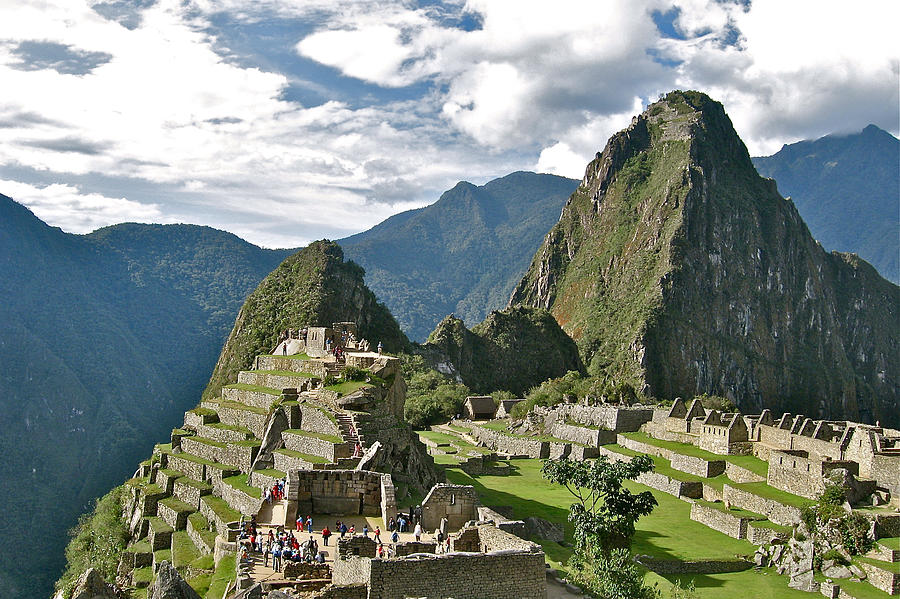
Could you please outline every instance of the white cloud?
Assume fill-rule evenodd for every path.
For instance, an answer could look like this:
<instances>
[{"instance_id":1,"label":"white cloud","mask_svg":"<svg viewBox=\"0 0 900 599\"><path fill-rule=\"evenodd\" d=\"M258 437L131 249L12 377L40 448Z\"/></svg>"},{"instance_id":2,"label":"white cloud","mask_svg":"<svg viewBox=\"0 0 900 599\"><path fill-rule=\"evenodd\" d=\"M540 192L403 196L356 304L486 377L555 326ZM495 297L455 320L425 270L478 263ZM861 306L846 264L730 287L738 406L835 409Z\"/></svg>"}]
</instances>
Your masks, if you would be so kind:
<instances>
[{"instance_id":1,"label":"white cloud","mask_svg":"<svg viewBox=\"0 0 900 599\"><path fill-rule=\"evenodd\" d=\"M138 222L151 223L166 222L166 219L156 204L148 205L122 198L113 198L94 193L83 193L74 186L62 184L54 184L43 187L34 186L15 181L0 180L0 190L20 203L28 207L40 219L49 223L66 223L66 231L77 233L87 233L101 227L124 222Z\"/></svg>"}]
</instances>

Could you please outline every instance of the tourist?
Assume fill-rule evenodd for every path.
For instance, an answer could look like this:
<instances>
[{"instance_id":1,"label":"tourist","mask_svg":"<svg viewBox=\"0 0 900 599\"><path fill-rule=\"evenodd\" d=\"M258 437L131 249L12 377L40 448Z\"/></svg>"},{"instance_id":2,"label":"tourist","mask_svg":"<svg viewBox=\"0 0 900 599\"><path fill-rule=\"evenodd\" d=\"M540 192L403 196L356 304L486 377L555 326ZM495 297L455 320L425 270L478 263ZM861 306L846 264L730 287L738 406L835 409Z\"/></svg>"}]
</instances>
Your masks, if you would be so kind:
<instances>
[{"instance_id":1,"label":"tourist","mask_svg":"<svg viewBox=\"0 0 900 599\"><path fill-rule=\"evenodd\" d=\"M367 523L366 522L363 526L363 535L367 538L368 538L369 530Z\"/></svg>"},{"instance_id":2,"label":"tourist","mask_svg":"<svg viewBox=\"0 0 900 599\"><path fill-rule=\"evenodd\" d=\"M422 529L420 522L415 524L414 533L415 539L418 543L419 542L421 541Z\"/></svg>"},{"instance_id":3,"label":"tourist","mask_svg":"<svg viewBox=\"0 0 900 599\"><path fill-rule=\"evenodd\" d=\"M382 543L379 543L377 549L377 557L380 559L384 558L385 551Z\"/></svg>"},{"instance_id":4,"label":"tourist","mask_svg":"<svg viewBox=\"0 0 900 599\"><path fill-rule=\"evenodd\" d=\"M325 553L323 552L317 552L315 560L318 564L324 564L325 562Z\"/></svg>"},{"instance_id":5,"label":"tourist","mask_svg":"<svg viewBox=\"0 0 900 599\"><path fill-rule=\"evenodd\" d=\"M380 535L381 531L380 530L380 526L376 525L376 527L374 533L374 540L380 544L381 544L381 540Z\"/></svg>"},{"instance_id":6,"label":"tourist","mask_svg":"<svg viewBox=\"0 0 900 599\"><path fill-rule=\"evenodd\" d=\"M380 340L377 346L377 352L379 355L382 354L383 349L383 345L381 341Z\"/></svg>"},{"instance_id":7,"label":"tourist","mask_svg":"<svg viewBox=\"0 0 900 599\"><path fill-rule=\"evenodd\" d=\"M332 533L326 525L323 529L321 533L323 540L323 544L328 547L328 540Z\"/></svg>"},{"instance_id":8,"label":"tourist","mask_svg":"<svg viewBox=\"0 0 900 599\"><path fill-rule=\"evenodd\" d=\"M355 525L351 523L351 525L348 531L349 536L351 537L355 536L356 528L355 530Z\"/></svg>"},{"instance_id":9,"label":"tourist","mask_svg":"<svg viewBox=\"0 0 900 599\"><path fill-rule=\"evenodd\" d=\"M440 530L440 529L435 530L436 546L437 552L440 552L442 548L443 540L443 534Z\"/></svg>"},{"instance_id":10,"label":"tourist","mask_svg":"<svg viewBox=\"0 0 900 599\"><path fill-rule=\"evenodd\" d=\"M306 521L306 526L308 531L312 533L313 525L313 520L311 515L308 515Z\"/></svg>"},{"instance_id":11,"label":"tourist","mask_svg":"<svg viewBox=\"0 0 900 599\"><path fill-rule=\"evenodd\" d=\"M280 572L281 568L281 551L282 547L280 543L277 541L273 548L272 554L273 558L273 570L276 572Z\"/></svg>"},{"instance_id":12,"label":"tourist","mask_svg":"<svg viewBox=\"0 0 900 599\"><path fill-rule=\"evenodd\" d=\"M397 530L394 530L391 536L391 540L393 544L395 544L399 542L399 534Z\"/></svg>"},{"instance_id":13,"label":"tourist","mask_svg":"<svg viewBox=\"0 0 900 599\"><path fill-rule=\"evenodd\" d=\"M298 516L296 520L296 530L300 532L303 532L304 528L304 521L302 517L303 516Z\"/></svg>"},{"instance_id":14,"label":"tourist","mask_svg":"<svg viewBox=\"0 0 900 599\"><path fill-rule=\"evenodd\" d=\"M361 446L359 442L358 441L355 445L353 457L361 457L362 455L362 450Z\"/></svg>"},{"instance_id":15,"label":"tourist","mask_svg":"<svg viewBox=\"0 0 900 599\"><path fill-rule=\"evenodd\" d=\"M263 547L264 567L268 567L268 562L271 551L271 542L266 542Z\"/></svg>"},{"instance_id":16,"label":"tourist","mask_svg":"<svg viewBox=\"0 0 900 599\"><path fill-rule=\"evenodd\" d=\"M398 528L399 532L406 532L407 528L407 521L404 515L400 514L398 521Z\"/></svg>"},{"instance_id":17,"label":"tourist","mask_svg":"<svg viewBox=\"0 0 900 599\"><path fill-rule=\"evenodd\" d=\"M396 522L393 516L389 520L387 528L388 531L392 532L395 530L396 526Z\"/></svg>"},{"instance_id":18,"label":"tourist","mask_svg":"<svg viewBox=\"0 0 900 599\"><path fill-rule=\"evenodd\" d=\"M348 530L348 529L345 523L341 522L339 529L340 537L340 538L344 538L345 534L347 534Z\"/></svg>"}]
</instances>

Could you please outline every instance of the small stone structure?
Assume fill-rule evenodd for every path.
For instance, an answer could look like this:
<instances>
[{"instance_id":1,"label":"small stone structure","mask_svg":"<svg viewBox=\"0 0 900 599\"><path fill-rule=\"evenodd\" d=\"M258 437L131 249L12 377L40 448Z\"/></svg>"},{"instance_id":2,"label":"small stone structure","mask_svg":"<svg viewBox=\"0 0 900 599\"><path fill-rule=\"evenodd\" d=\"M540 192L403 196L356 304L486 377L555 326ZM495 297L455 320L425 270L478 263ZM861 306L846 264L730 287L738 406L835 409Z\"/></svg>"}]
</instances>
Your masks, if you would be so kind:
<instances>
[{"instance_id":1,"label":"small stone structure","mask_svg":"<svg viewBox=\"0 0 900 599\"><path fill-rule=\"evenodd\" d=\"M477 509L480 504L477 494L472 486L446 484L438 484L431 489L421 504L422 510L422 525L424 530L431 531L439 528L442 519L446 518L450 530L458 530L467 522L479 519Z\"/></svg>"},{"instance_id":2,"label":"small stone structure","mask_svg":"<svg viewBox=\"0 0 900 599\"><path fill-rule=\"evenodd\" d=\"M288 473L289 486L289 504L294 503L295 507L288 509L287 522L291 522L297 513L304 514L311 513L345 515L351 514L368 515L380 515L387 521L398 513L393 491L389 494L383 492L386 486L393 490L390 474L359 470L295 470Z\"/></svg>"},{"instance_id":3,"label":"small stone structure","mask_svg":"<svg viewBox=\"0 0 900 599\"><path fill-rule=\"evenodd\" d=\"M519 398L517 399L511 399L501 400L499 405L495 414L495 418L505 418L510 417L514 406L524 401L524 398Z\"/></svg>"}]
</instances>

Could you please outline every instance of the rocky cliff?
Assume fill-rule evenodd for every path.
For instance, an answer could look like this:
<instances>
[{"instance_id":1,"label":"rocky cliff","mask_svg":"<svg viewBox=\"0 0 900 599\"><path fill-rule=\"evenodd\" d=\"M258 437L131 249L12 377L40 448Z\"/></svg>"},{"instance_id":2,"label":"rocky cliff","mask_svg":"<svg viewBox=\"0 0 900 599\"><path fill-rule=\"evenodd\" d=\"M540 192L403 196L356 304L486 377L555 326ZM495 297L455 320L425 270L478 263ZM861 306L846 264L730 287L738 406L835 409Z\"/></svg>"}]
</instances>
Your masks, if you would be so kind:
<instances>
[{"instance_id":1,"label":"rocky cliff","mask_svg":"<svg viewBox=\"0 0 900 599\"><path fill-rule=\"evenodd\" d=\"M484 321L469 330L460 319L450 316L446 317L429 337L423 351L429 362L440 371L456 377L477 393L486 393L498 390L506 390L518 395L549 378L559 377L571 370L582 371L583 367L576 345L562 330L547 310L519 306L491 312Z\"/></svg>"},{"instance_id":2,"label":"rocky cliff","mask_svg":"<svg viewBox=\"0 0 900 599\"><path fill-rule=\"evenodd\" d=\"M250 295L241 308L234 326L223 348L203 397L217 397L223 385L235 380L239 371L249 369L256 355L268 352L276 345L279 332L289 328L299 328L310 323L356 322L361 337L369 340L374 348L381 341L386 351L396 351L408 346L408 340L389 311L363 283L364 270L352 261L344 262L342 249L334 242L324 240L313 243L284 260Z\"/></svg>"},{"instance_id":3,"label":"rocky cliff","mask_svg":"<svg viewBox=\"0 0 900 599\"><path fill-rule=\"evenodd\" d=\"M624 379L660 399L714 392L734 399L742 410L753 412L765 407L817 416L897 423L900 416L900 288L880 277L872 267L852 254L826 253L812 237L792 203L779 195L774 180L760 178L721 104L698 92L672 92L634 119L628 128L612 137L587 170L511 298L510 304L547 308L576 342L590 373Z\"/></svg>"}]
</instances>

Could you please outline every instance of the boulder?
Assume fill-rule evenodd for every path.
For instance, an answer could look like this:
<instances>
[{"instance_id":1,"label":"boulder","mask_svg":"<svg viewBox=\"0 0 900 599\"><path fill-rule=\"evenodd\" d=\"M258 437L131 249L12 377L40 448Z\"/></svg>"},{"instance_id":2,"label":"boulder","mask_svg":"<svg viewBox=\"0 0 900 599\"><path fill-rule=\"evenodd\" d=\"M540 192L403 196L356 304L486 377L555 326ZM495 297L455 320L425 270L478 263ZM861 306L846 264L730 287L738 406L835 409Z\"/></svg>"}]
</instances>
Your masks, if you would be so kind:
<instances>
[{"instance_id":1,"label":"boulder","mask_svg":"<svg viewBox=\"0 0 900 599\"><path fill-rule=\"evenodd\" d=\"M562 526L537 517L529 517L524 520L527 534L532 535L539 538L557 542L562 542L564 539L564 530Z\"/></svg>"},{"instance_id":2,"label":"boulder","mask_svg":"<svg viewBox=\"0 0 900 599\"><path fill-rule=\"evenodd\" d=\"M860 567L855 564L850 564L849 569L854 577L863 580L867 578L866 572Z\"/></svg>"},{"instance_id":3,"label":"boulder","mask_svg":"<svg viewBox=\"0 0 900 599\"><path fill-rule=\"evenodd\" d=\"M812 569L792 575L788 586L792 588L806 592L818 592L820 587L819 583L815 581Z\"/></svg>"},{"instance_id":4,"label":"boulder","mask_svg":"<svg viewBox=\"0 0 900 599\"><path fill-rule=\"evenodd\" d=\"M766 567L768 564L768 555L765 549L759 548L755 553L753 559L754 564L758 567Z\"/></svg>"},{"instance_id":5,"label":"boulder","mask_svg":"<svg viewBox=\"0 0 900 599\"><path fill-rule=\"evenodd\" d=\"M148 599L201 599L199 595L186 582L172 565L169 561L163 561L159 567L156 578L148 594Z\"/></svg>"},{"instance_id":6,"label":"boulder","mask_svg":"<svg viewBox=\"0 0 900 599\"><path fill-rule=\"evenodd\" d=\"M851 571L844 565L833 562L827 566L823 562L822 570L822 574L828 578L841 579L850 578L852 575Z\"/></svg>"},{"instance_id":7,"label":"boulder","mask_svg":"<svg viewBox=\"0 0 900 599\"><path fill-rule=\"evenodd\" d=\"M78 579L72 593L72 599L118 599L122 594L115 586L107 583L99 572L93 568L89 568Z\"/></svg>"}]
</instances>

